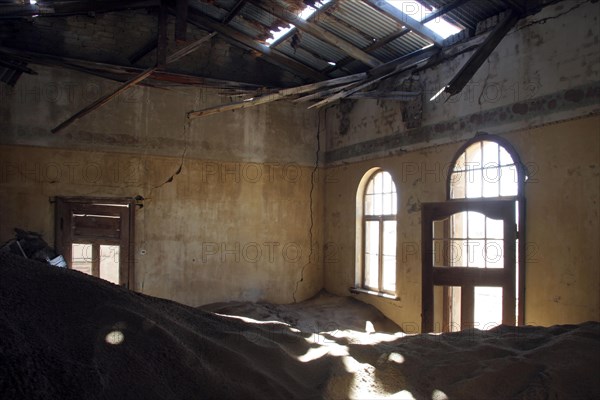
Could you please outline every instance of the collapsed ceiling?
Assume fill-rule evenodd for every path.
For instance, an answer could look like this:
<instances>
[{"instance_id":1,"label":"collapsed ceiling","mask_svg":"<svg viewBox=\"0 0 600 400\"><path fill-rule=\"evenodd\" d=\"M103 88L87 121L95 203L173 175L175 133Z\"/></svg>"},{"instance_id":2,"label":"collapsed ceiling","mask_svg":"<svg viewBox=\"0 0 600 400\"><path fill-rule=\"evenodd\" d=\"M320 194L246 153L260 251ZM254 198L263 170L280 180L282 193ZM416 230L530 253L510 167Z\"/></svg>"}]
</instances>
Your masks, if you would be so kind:
<instances>
[{"instance_id":1,"label":"collapsed ceiling","mask_svg":"<svg viewBox=\"0 0 600 400\"><path fill-rule=\"evenodd\" d=\"M13 86L22 73L35 74L35 64L59 66L86 72L125 83L116 91L90 106L92 110L122 91L136 84L160 86L181 85L217 87L229 96L244 96L232 104L189 113L193 117L270 102L284 98L318 107L349 97L371 97L410 101L416 93L390 84L381 89L381 81L408 75L468 51L474 51L463 68L442 90L452 95L460 91L511 27L520 19L535 12L553 0L426 0L405 2L397 0L216 0L77 1L2 1L0 5L0 80ZM436 28L442 24L453 27L455 34L442 36Z\"/></svg>"}]
</instances>

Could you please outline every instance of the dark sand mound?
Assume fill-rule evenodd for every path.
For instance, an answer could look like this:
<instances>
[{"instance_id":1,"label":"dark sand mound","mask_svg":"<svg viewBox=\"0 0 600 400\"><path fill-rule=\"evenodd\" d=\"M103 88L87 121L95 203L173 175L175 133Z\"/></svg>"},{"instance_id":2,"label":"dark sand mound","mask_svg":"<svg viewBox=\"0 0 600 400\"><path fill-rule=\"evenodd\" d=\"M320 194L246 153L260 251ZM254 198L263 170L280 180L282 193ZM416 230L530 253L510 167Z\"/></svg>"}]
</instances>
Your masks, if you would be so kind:
<instances>
[{"instance_id":1,"label":"dark sand mound","mask_svg":"<svg viewBox=\"0 0 600 400\"><path fill-rule=\"evenodd\" d=\"M348 399L402 398L416 399L600 399L600 383L596 375L600 367L600 323L592 322L574 326L500 328L484 332L475 330L443 335L413 335L373 333L338 328L318 333L304 333L281 323L244 322L238 317L225 317L171 302L137 294L74 271L60 269L6 255L0 255L0 399L283 399L304 398ZM295 305L286 310L275 306L281 320L289 319L292 312L297 326L329 315L321 309L315 310L302 305ZM254 311L248 304L242 307L271 319L266 305ZM347 326L360 325L362 317L347 322ZM341 309L337 316L339 323L348 312ZM320 300L326 304L338 304L336 299ZM327 326L327 321L318 321L321 326Z\"/></svg>"},{"instance_id":2,"label":"dark sand mound","mask_svg":"<svg viewBox=\"0 0 600 400\"><path fill-rule=\"evenodd\" d=\"M311 346L303 336L280 324L254 325L204 312L172 302L141 295L74 271L57 268L3 254L0 258L0 399L205 399L318 398L327 381L328 360L321 359L308 363L299 362L296 357L306 353Z\"/></svg>"}]
</instances>

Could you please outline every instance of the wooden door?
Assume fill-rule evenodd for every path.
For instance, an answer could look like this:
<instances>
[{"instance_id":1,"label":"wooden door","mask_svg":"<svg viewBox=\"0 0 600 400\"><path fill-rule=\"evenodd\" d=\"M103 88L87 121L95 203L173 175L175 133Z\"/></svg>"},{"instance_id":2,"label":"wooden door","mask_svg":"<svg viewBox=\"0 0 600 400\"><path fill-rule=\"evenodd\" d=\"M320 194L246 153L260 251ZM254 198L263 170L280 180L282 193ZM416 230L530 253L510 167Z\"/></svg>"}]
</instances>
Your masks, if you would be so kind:
<instances>
[{"instance_id":1,"label":"wooden door","mask_svg":"<svg viewBox=\"0 0 600 400\"><path fill-rule=\"evenodd\" d=\"M447 202L433 203L424 203L422 209L422 332L434 332L434 304L442 304L445 324L451 311L447 296L449 288L455 288L460 294L460 328L474 327L475 323L475 297L476 289L487 288L500 288L495 291L501 291L501 323L508 325L514 325L516 321L516 239L515 204L514 200L452 200ZM444 288L442 301L435 301L434 290L437 285ZM490 255L492 249L495 253L494 259ZM466 251L467 259L463 258Z\"/></svg>"}]
</instances>

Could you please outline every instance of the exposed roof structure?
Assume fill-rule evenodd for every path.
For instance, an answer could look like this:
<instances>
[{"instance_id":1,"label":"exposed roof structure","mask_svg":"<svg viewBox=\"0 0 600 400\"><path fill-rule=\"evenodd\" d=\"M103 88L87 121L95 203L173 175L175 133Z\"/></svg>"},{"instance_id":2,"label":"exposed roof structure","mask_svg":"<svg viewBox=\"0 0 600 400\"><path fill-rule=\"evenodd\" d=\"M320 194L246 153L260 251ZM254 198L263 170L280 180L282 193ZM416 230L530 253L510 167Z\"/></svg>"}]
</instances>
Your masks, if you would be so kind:
<instances>
[{"instance_id":1,"label":"exposed roof structure","mask_svg":"<svg viewBox=\"0 0 600 400\"><path fill-rule=\"evenodd\" d=\"M444 89L451 94L457 94L506 33L520 19L535 12L553 0L422 0L409 2L397 0L171 0L119 1L109 0L87 1L4 1L0 2L1 74L3 82L14 84L20 73L31 72L26 63L58 65L126 82L145 74L137 83L156 85L180 84L217 87L247 95L234 107L239 108L290 97L298 101L317 101L316 107L350 96L377 96L400 99L410 98L411 93L392 91L396 94L369 91L373 84L392 76L427 67L466 51L477 49L465 67ZM207 49L216 39L251 57L232 58L216 57ZM111 36L104 33L116 22L100 18L103 13L113 14L124 13L119 33ZM457 33L446 38L435 30L436 21L455 27ZM59 37L68 32L78 35L45 44L48 35ZM185 66L185 60L174 62L203 51L202 56ZM251 60L261 60L260 66L250 67ZM44 25L41 20L62 21ZM85 48L93 58L83 56ZM284 34L277 38L272 37L283 30ZM129 41L138 47L127 48ZM202 112L190 116L206 115Z\"/></svg>"}]
</instances>

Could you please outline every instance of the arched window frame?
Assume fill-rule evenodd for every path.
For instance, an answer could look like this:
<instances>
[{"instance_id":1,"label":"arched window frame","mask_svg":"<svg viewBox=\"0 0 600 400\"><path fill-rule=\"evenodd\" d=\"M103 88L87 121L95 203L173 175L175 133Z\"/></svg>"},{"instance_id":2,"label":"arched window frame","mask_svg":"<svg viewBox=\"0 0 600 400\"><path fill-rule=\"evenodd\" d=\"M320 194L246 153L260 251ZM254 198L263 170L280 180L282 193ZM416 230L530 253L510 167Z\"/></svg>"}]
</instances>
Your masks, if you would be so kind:
<instances>
[{"instance_id":1,"label":"arched window frame","mask_svg":"<svg viewBox=\"0 0 600 400\"><path fill-rule=\"evenodd\" d=\"M479 133L471 139L466 142L458 149L450 163L450 167L446 178L446 200L453 200L451 197L451 192L452 174L454 171L454 167L461 156L472 145L479 142L486 141L494 142L505 149L509 154L514 162L518 177L517 186L517 195L513 197L517 200L524 197L524 185L526 178L526 168L522 163L518 154L510 142L503 138L498 136L485 133ZM509 196L505 196L505 198L510 198Z\"/></svg>"},{"instance_id":2,"label":"arched window frame","mask_svg":"<svg viewBox=\"0 0 600 400\"><path fill-rule=\"evenodd\" d=\"M469 198L455 199L451 198L452 176L456 163L469 147L476 143L484 141L494 142L506 150L512 159L516 169L517 175L517 194L514 196L503 196L500 198L512 199L518 202L518 230L517 234L518 242L518 281L519 283L517 291L519 300L518 305L518 324L523 326L525 319L525 307L526 249L526 201L524 192L527 175L527 170L525 166L521 161L519 155L510 142L503 138L495 135L484 133L479 133L463 144L457 151L451 161L447 176L446 187L446 198L448 201L459 200L481 200L485 198ZM491 201L501 197L492 197Z\"/></svg>"},{"instance_id":3,"label":"arched window frame","mask_svg":"<svg viewBox=\"0 0 600 400\"><path fill-rule=\"evenodd\" d=\"M356 232L355 285L352 291L362 291L381 296L391 298L396 298L397 285L398 245L398 227L399 199L398 186L392 173L379 167L375 167L368 170L363 176L358 186L356 198ZM394 266L396 289L392 291L383 289L382 278L383 266L381 262L381 257L378 265L379 271L379 283L377 287L368 287L365 283L365 265L366 221L368 220L392 221L396 221L396 250ZM369 183L374 180L376 175L380 173L386 173L390 175L393 186L394 185L396 206L394 210L394 214L370 215L366 215L365 204L365 200Z\"/></svg>"}]
</instances>

